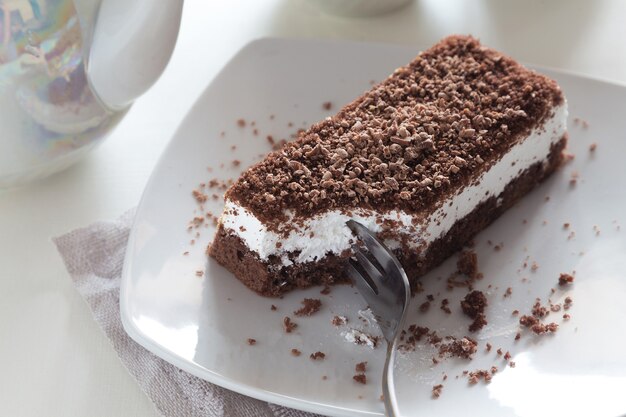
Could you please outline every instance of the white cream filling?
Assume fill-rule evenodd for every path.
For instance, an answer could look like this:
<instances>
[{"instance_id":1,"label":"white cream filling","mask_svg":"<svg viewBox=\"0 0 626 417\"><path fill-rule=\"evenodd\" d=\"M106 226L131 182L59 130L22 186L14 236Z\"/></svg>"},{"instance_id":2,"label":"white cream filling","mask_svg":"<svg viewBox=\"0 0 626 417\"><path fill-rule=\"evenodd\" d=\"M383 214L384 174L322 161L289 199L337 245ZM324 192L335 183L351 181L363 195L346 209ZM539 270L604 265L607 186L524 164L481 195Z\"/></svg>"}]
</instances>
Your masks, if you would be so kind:
<instances>
[{"instance_id":1,"label":"white cream filling","mask_svg":"<svg viewBox=\"0 0 626 417\"><path fill-rule=\"evenodd\" d=\"M376 220L381 218L396 221L400 224L396 231L408 237L409 244L415 247L426 246L450 230L456 221L466 216L480 203L503 192L506 185L535 163L541 161L545 163L551 146L561 139L566 130L567 106L566 103L554 109L554 115L540 127L533 130L526 139L513 146L506 154L489 169L483 173L480 179L444 201L439 208L425 219L413 224L414 216L402 211L393 210L386 212L380 212L363 209L354 209L352 217L335 210L319 214L307 220L301 225L293 223L294 227L286 237L270 230L248 210L229 200L226 201L224 212L220 220L226 230L230 230L243 240L249 249L255 252L262 260L266 260L271 256L279 256L284 266L293 263L287 256L288 252L299 252L295 262L301 263L318 260L330 253L339 254L350 248L353 242L353 235L344 223L351 218L358 221L376 233L382 231L382 226ZM398 246L399 242L388 241L384 242L393 248ZM293 213L287 212L287 217L293 217Z\"/></svg>"}]
</instances>

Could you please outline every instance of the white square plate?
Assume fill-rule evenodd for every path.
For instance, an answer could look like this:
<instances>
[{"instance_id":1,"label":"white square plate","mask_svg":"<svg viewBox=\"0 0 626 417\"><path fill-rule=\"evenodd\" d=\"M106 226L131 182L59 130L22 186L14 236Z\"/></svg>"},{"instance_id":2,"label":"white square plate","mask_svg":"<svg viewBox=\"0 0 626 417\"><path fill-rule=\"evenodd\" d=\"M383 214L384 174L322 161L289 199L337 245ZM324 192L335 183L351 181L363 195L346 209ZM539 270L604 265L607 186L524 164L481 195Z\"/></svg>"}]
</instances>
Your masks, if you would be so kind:
<instances>
[{"instance_id":1,"label":"white square plate","mask_svg":"<svg viewBox=\"0 0 626 417\"><path fill-rule=\"evenodd\" d=\"M320 295L320 288L291 292L282 299L269 299L256 295L204 254L214 232L213 226L200 228L200 236L186 230L189 221L200 212L190 192L211 178L233 178L268 151L267 134L280 138L337 110L417 54L417 48L361 43L269 39L253 42L237 54L202 94L162 156L146 188L129 241L121 290L121 315L125 329L134 340L167 361L199 377L246 395L296 408L331 415L382 415L380 383L385 346L374 349L349 343L340 333L351 327L377 332L357 316L364 303L350 286L337 286L328 296ZM570 105L570 150L577 157L477 237L476 248L484 278L475 286L488 294L488 326L475 336L481 347L472 362L451 358L433 366L433 349L425 346L400 356L396 370L400 406L407 414L452 416L468 413L484 416L613 416L626 413L626 357L623 353L626 340L626 238L619 226L626 223L626 165L623 161L626 150L626 87L554 71L543 70L561 84ZM430 326L442 335L466 336L468 319L459 314L459 302L466 290L445 291L445 278L455 268L453 258L424 278L427 291L414 297L409 322ZM555 303L572 296L571 320L564 322L560 311L547 317L561 325L557 334L539 337L524 332L521 341L512 340L519 327L512 311L528 312L537 296L546 302L561 272L577 271L575 284L550 296ZM283 332L282 317L293 314L304 297L322 298L322 310L309 318L294 318L299 326L293 334ZM500 369L491 382L470 386L461 371L490 368L494 364ZM352 381L356 362L368 361L367 385ZM438 298L427 314L416 312L428 292ZM440 399L431 399L431 387L441 382L443 373L448 375ZM494 352L499 346L513 355L514 369ZM348 325L337 328L329 322L336 313L349 317ZM221 202L210 199L204 209L218 215L221 210ZM441 299L448 298L454 314L447 315L437 307ZM317 350L327 353L324 361L311 361L308 356ZM536 271L521 267L524 261L540 265ZM501 251L496 252L487 242L503 243ZM575 187L569 184L573 171L579 173ZM322 102L334 102L334 110L324 110ZM483 351L487 340L495 347L490 353ZM300 358L290 355L292 347L302 351ZM244 129L235 122L242 117L248 123ZM511 297L502 297L507 286L513 289ZM599 145L593 154L588 149L593 141ZM258 340L254 347L247 344L248 337ZM576 116L589 123L573 123ZM237 168L232 162L236 158L242 162Z\"/></svg>"}]
</instances>

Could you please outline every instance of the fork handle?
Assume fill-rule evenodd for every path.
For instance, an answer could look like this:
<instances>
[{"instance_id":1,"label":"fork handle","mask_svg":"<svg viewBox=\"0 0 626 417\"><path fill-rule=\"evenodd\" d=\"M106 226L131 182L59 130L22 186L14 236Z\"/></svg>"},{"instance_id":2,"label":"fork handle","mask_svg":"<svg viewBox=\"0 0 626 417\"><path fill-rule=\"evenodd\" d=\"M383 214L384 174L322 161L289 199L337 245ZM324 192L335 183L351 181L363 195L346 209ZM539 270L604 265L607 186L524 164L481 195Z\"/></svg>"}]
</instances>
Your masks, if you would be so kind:
<instances>
[{"instance_id":1,"label":"fork handle","mask_svg":"<svg viewBox=\"0 0 626 417\"><path fill-rule=\"evenodd\" d=\"M393 376L393 372L395 361L395 344L396 340L395 337L392 343L387 343L387 350L382 383L383 387L383 396L385 408L385 415L388 417L400 417L400 413L399 413L395 391Z\"/></svg>"}]
</instances>

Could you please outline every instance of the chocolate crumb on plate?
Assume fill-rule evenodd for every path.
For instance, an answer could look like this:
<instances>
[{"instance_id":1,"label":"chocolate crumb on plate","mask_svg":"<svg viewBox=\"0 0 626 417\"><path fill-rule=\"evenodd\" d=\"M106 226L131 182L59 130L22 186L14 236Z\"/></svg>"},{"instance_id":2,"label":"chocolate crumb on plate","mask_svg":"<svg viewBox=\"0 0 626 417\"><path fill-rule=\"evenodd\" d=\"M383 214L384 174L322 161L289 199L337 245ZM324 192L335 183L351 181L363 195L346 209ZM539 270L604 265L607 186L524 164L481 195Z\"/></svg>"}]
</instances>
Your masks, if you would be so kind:
<instances>
[{"instance_id":1,"label":"chocolate crumb on plate","mask_svg":"<svg viewBox=\"0 0 626 417\"><path fill-rule=\"evenodd\" d=\"M331 101L327 101L322 104L323 109L328 111L332 109L333 105Z\"/></svg>"},{"instance_id":2,"label":"chocolate crumb on plate","mask_svg":"<svg viewBox=\"0 0 626 417\"><path fill-rule=\"evenodd\" d=\"M490 370L479 370L481 369L469 372L468 373L468 382L472 385L478 383L481 378L485 383L489 383L491 381L493 374Z\"/></svg>"},{"instance_id":3,"label":"chocolate crumb on plate","mask_svg":"<svg viewBox=\"0 0 626 417\"><path fill-rule=\"evenodd\" d=\"M338 327L342 325L345 325L348 321L348 319L344 316L335 315L332 319L331 321L333 325Z\"/></svg>"},{"instance_id":4,"label":"chocolate crumb on plate","mask_svg":"<svg viewBox=\"0 0 626 417\"><path fill-rule=\"evenodd\" d=\"M597 144L596 143L592 143L589 147L589 151L593 153L594 152L595 152L597 148Z\"/></svg>"},{"instance_id":5,"label":"chocolate crumb on plate","mask_svg":"<svg viewBox=\"0 0 626 417\"><path fill-rule=\"evenodd\" d=\"M451 314L451 311L449 307L448 308L449 302L449 300L447 299L442 299L441 302L440 309L444 311L447 314Z\"/></svg>"},{"instance_id":6,"label":"chocolate crumb on plate","mask_svg":"<svg viewBox=\"0 0 626 417\"><path fill-rule=\"evenodd\" d=\"M457 261L457 270L471 279L477 279L479 275L478 270L478 260L477 255L474 251L470 250L465 250L461 252L461 253Z\"/></svg>"},{"instance_id":7,"label":"chocolate crumb on plate","mask_svg":"<svg viewBox=\"0 0 626 417\"><path fill-rule=\"evenodd\" d=\"M358 373L362 373L366 372L366 369L367 361L365 361L363 362L357 363L355 366L355 371Z\"/></svg>"},{"instance_id":8,"label":"chocolate crumb on plate","mask_svg":"<svg viewBox=\"0 0 626 417\"><path fill-rule=\"evenodd\" d=\"M293 348L292 347L291 352L292 355L297 357L301 355L301 351L295 348Z\"/></svg>"},{"instance_id":9,"label":"chocolate crumb on plate","mask_svg":"<svg viewBox=\"0 0 626 417\"><path fill-rule=\"evenodd\" d=\"M303 307L298 310L294 312L295 315L300 317L305 316L310 316L315 313L319 311L322 304L320 299L314 299L306 298L301 301Z\"/></svg>"},{"instance_id":10,"label":"chocolate crumb on plate","mask_svg":"<svg viewBox=\"0 0 626 417\"><path fill-rule=\"evenodd\" d=\"M572 275L565 273L561 273L559 277L558 282L559 286L565 286L574 282L574 278Z\"/></svg>"},{"instance_id":11,"label":"chocolate crumb on plate","mask_svg":"<svg viewBox=\"0 0 626 417\"><path fill-rule=\"evenodd\" d=\"M246 123L245 119L241 118L237 120L237 125L240 127L245 127L246 125Z\"/></svg>"},{"instance_id":12,"label":"chocolate crumb on plate","mask_svg":"<svg viewBox=\"0 0 626 417\"><path fill-rule=\"evenodd\" d=\"M318 351L311 354L310 357L313 360L321 360L325 359L326 354L320 351Z\"/></svg>"},{"instance_id":13,"label":"chocolate crumb on plate","mask_svg":"<svg viewBox=\"0 0 626 417\"><path fill-rule=\"evenodd\" d=\"M439 353L440 357L448 356L452 357L456 357L466 359L471 359L473 355L477 349L477 344L472 338L465 337L458 339L451 337L452 341L448 343L442 343L439 348Z\"/></svg>"},{"instance_id":14,"label":"chocolate crumb on plate","mask_svg":"<svg viewBox=\"0 0 626 417\"><path fill-rule=\"evenodd\" d=\"M256 339L250 338L248 338L247 341L248 345L252 345L251 346L256 344L257 343Z\"/></svg>"},{"instance_id":15,"label":"chocolate crumb on plate","mask_svg":"<svg viewBox=\"0 0 626 417\"><path fill-rule=\"evenodd\" d=\"M569 296L564 299L563 309L568 310L571 306L573 303L573 299Z\"/></svg>"},{"instance_id":16,"label":"chocolate crumb on plate","mask_svg":"<svg viewBox=\"0 0 626 417\"><path fill-rule=\"evenodd\" d=\"M487 300L484 294L481 291L475 290L466 295L464 299L461 302L461 307L465 315L475 320L470 324L469 329L472 332L478 331L487 324L484 312L487 305Z\"/></svg>"},{"instance_id":17,"label":"chocolate crumb on plate","mask_svg":"<svg viewBox=\"0 0 626 417\"><path fill-rule=\"evenodd\" d=\"M439 398L441 394L443 389L443 385L442 384L438 384L432 387L432 397L435 399Z\"/></svg>"},{"instance_id":18,"label":"chocolate crumb on plate","mask_svg":"<svg viewBox=\"0 0 626 417\"><path fill-rule=\"evenodd\" d=\"M286 316L283 321L283 325L286 333L290 333L297 328L297 324L293 322L292 322L290 317Z\"/></svg>"},{"instance_id":19,"label":"chocolate crumb on plate","mask_svg":"<svg viewBox=\"0 0 626 417\"><path fill-rule=\"evenodd\" d=\"M362 373L360 374L356 374L353 376L353 380L361 384L366 384L367 380L366 375Z\"/></svg>"},{"instance_id":20,"label":"chocolate crumb on plate","mask_svg":"<svg viewBox=\"0 0 626 417\"><path fill-rule=\"evenodd\" d=\"M430 304L430 302L428 301L426 301L419 306L419 311L423 313L425 313L429 310Z\"/></svg>"},{"instance_id":21,"label":"chocolate crumb on plate","mask_svg":"<svg viewBox=\"0 0 626 417\"><path fill-rule=\"evenodd\" d=\"M271 308L272 311L276 311L278 309L277 306L272 304L270 308Z\"/></svg>"}]
</instances>

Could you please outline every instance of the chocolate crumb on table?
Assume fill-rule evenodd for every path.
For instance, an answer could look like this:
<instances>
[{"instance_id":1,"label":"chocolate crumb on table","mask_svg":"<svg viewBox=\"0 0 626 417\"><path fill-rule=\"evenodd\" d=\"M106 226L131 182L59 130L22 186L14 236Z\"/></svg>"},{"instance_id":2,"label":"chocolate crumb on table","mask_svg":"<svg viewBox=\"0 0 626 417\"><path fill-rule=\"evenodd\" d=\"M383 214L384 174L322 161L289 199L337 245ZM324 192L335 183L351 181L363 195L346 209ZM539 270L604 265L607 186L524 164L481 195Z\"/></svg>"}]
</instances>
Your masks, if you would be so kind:
<instances>
[{"instance_id":1,"label":"chocolate crumb on table","mask_svg":"<svg viewBox=\"0 0 626 417\"><path fill-rule=\"evenodd\" d=\"M277 309L277 306L272 304L271 306L271 310L274 311L278 310Z\"/></svg>"},{"instance_id":2,"label":"chocolate crumb on table","mask_svg":"<svg viewBox=\"0 0 626 417\"><path fill-rule=\"evenodd\" d=\"M291 352L292 355L297 357L301 355L301 351L295 348L293 348L292 347Z\"/></svg>"},{"instance_id":3,"label":"chocolate crumb on table","mask_svg":"<svg viewBox=\"0 0 626 417\"><path fill-rule=\"evenodd\" d=\"M320 351L318 351L311 354L310 357L313 360L321 360L325 359L326 354Z\"/></svg>"},{"instance_id":4,"label":"chocolate crumb on table","mask_svg":"<svg viewBox=\"0 0 626 417\"><path fill-rule=\"evenodd\" d=\"M286 333L290 333L297 328L297 324L293 322L292 322L290 317L286 316L283 321L283 325Z\"/></svg>"},{"instance_id":5,"label":"chocolate crumb on table","mask_svg":"<svg viewBox=\"0 0 626 417\"><path fill-rule=\"evenodd\" d=\"M326 102L324 102L322 106L324 110L331 110L333 106L332 102L328 101Z\"/></svg>"},{"instance_id":6,"label":"chocolate crumb on table","mask_svg":"<svg viewBox=\"0 0 626 417\"><path fill-rule=\"evenodd\" d=\"M565 286L574 282L574 278L572 275L565 273L561 273L559 277L558 282L559 286Z\"/></svg>"},{"instance_id":7,"label":"chocolate crumb on table","mask_svg":"<svg viewBox=\"0 0 626 417\"><path fill-rule=\"evenodd\" d=\"M257 343L256 339L250 338L248 338L247 341L248 345L252 345L251 346L256 344Z\"/></svg>"},{"instance_id":8,"label":"chocolate crumb on table","mask_svg":"<svg viewBox=\"0 0 626 417\"><path fill-rule=\"evenodd\" d=\"M300 317L305 316L310 316L315 313L319 311L322 305L321 300L317 299L312 299L306 298L301 301L303 307L298 310L294 312L295 315Z\"/></svg>"},{"instance_id":9,"label":"chocolate crumb on table","mask_svg":"<svg viewBox=\"0 0 626 417\"><path fill-rule=\"evenodd\" d=\"M353 376L353 380L361 384L365 384L367 383L367 379L365 374L361 373L362 374L356 374Z\"/></svg>"},{"instance_id":10,"label":"chocolate crumb on table","mask_svg":"<svg viewBox=\"0 0 626 417\"><path fill-rule=\"evenodd\" d=\"M442 392L443 386L442 384L438 384L432 387L432 397L435 399L439 398Z\"/></svg>"}]
</instances>

